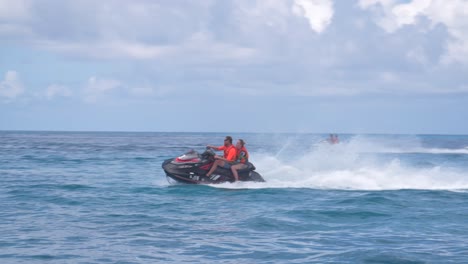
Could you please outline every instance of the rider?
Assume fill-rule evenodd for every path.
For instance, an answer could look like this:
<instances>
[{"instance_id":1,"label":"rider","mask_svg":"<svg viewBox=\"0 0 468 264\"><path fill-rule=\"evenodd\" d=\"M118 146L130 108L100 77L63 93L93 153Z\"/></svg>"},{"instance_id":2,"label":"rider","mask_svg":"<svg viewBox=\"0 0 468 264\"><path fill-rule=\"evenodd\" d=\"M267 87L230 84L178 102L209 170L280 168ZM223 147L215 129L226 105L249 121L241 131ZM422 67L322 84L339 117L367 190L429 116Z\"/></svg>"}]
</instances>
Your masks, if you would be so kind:
<instances>
[{"instance_id":1,"label":"rider","mask_svg":"<svg viewBox=\"0 0 468 264\"><path fill-rule=\"evenodd\" d=\"M330 134L329 139L327 141L331 144L335 144L339 143L338 135L336 134Z\"/></svg>"},{"instance_id":2,"label":"rider","mask_svg":"<svg viewBox=\"0 0 468 264\"><path fill-rule=\"evenodd\" d=\"M234 178L234 182L239 180L238 172L236 172L240 169L246 168L249 156L247 149L245 148L245 144L244 140L240 139L239 139L236 144L237 155L236 164L231 166L231 170L233 174Z\"/></svg>"},{"instance_id":3,"label":"rider","mask_svg":"<svg viewBox=\"0 0 468 264\"><path fill-rule=\"evenodd\" d=\"M224 156L222 157L215 155L215 159L216 159L213 165L209 171L206 175L208 177L211 175L218 166L228 169L230 169L233 162L236 158L237 152L236 153L236 149L232 144L232 137L230 136L226 136L224 140L224 145L218 147L210 145L207 145L207 148L209 148L217 150L223 150L224 152Z\"/></svg>"}]
</instances>

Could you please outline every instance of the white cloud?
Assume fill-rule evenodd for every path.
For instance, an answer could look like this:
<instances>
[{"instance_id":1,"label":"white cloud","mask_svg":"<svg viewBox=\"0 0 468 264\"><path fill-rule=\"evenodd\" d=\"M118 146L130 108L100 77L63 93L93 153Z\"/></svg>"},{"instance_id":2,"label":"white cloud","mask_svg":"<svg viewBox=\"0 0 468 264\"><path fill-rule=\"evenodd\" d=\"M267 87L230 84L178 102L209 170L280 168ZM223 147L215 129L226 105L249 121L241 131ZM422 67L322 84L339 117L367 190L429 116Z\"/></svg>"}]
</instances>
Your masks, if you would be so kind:
<instances>
[{"instance_id":1,"label":"white cloud","mask_svg":"<svg viewBox=\"0 0 468 264\"><path fill-rule=\"evenodd\" d=\"M44 47L50 50L64 53L75 54L91 58L108 59L121 58L125 59L146 60L171 57L172 56L185 56L184 59L197 58L205 60L227 60L234 60L248 58L255 53L254 49L237 46L233 44L218 42L210 37L206 32L194 32L184 43L172 45L156 45L120 40L105 42L98 41L91 43L75 43L52 41L45 41L37 42L38 46Z\"/></svg>"},{"instance_id":2,"label":"white cloud","mask_svg":"<svg viewBox=\"0 0 468 264\"><path fill-rule=\"evenodd\" d=\"M309 22L310 28L318 33L322 33L331 22L334 12L333 8L333 4L331 0L295 0L292 9L293 13L296 15L305 17Z\"/></svg>"},{"instance_id":3,"label":"white cloud","mask_svg":"<svg viewBox=\"0 0 468 264\"><path fill-rule=\"evenodd\" d=\"M407 25L414 25L423 27L427 26L419 22L423 16L430 21L432 27L440 24L445 26L450 37L446 47L446 52L441 61L445 63L460 62L468 64L468 19L468 1L458 0L453 0L449 1L443 0L414 0L408 3L401 4L391 0L359 0L360 7L364 9L371 9L375 10L376 5L380 7L383 13L378 13L377 24L389 32L393 32Z\"/></svg>"},{"instance_id":4,"label":"white cloud","mask_svg":"<svg viewBox=\"0 0 468 264\"><path fill-rule=\"evenodd\" d=\"M199 54L195 57L201 58L203 60L232 60L245 59L249 58L255 54L255 50L250 48L244 47L229 43L225 43L216 41L210 33L205 31L197 32L190 36L185 43L178 47L178 53L186 55L188 57L193 56L193 54Z\"/></svg>"},{"instance_id":5,"label":"white cloud","mask_svg":"<svg viewBox=\"0 0 468 264\"><path fill-rule=\"evenodd\" d=\"M406 4L402 4L398 5L393 8L393 13L395 14L397 26L401 27L405 25L411 25L416 23L417 17L423 15L431 3L431 0L415 0L411 2Z\"/></svg>"},{"instance_id":6,"label":"white cloud","mask_svg":"<svg viewBox=\"0 0 468 264\"><path fill-rule=\"evenodd\" d=\"M259 94L280 95L289 94L289 87L294 86L311 94L338 94L378 92L378 89L361 88L366 80L372 79L375 87L408 81L408 75L414 74L413 82L444 83L443 76L459 65L440 67L434 63L439 57L443 62L468 61L468 40L465 1L419 0L356 0L352 2L368 12L351 8L349 1L317 0L261 0L193 1L113 0L91 1L29 0L12 1L0 0L0 42L6 40L14 45L21 42L17 51L25 50L34 54L43 50L67 55L59 59L70 63L71 68L81 70L84 64L74 63L82 57L99 61L88 68L105 65L114 73L132 77L123 84L113 79L125 78L108 75L108 79L90 78L81 90L86 101L93 102L105 97L129 95L155 97L188 90L207 91L214 86L219 94L225 92L218 87L243 87L246 94ZM71 91L65 87L50 86L44 95L48 98L71 96ZM382 34L366 24L372 17L380 27L392 34ZM451 82L457 84L467 79L454 70ZM146 80L136 84L135 89L128 85L133 80ZM70 83L77 81L75 75L68 80L54 81ZM330 23L334 23L333 34L322 34L330 29ZM331 82L333 89L325 89L323 85ZM103 60L119 59L116 64ZM93 74L100 70L86 69ZM409 26L408 31L396 32ZM48 12L53 8L62 12ZM394 76L381 72L394 72ZM413 72L405 76L407 69Z\"/></svg>"},{"instance_id":7,"label":"white cloud","mask_svg":"<svg viewBox=\"0 0 468 264\"><path fill-rule=\"evenodd\" d=\"M68 97L72 95L72 93L71 89L65 86L53 84L54 85L51 85L47 88L45 93L48 100L49 99L50 100L57 97Z\"/></svg>"},{"instance_id":8,"label":"white cloud","mask_svg":"<svg viewBox=\"0 0 468 264\"><path fill-rule=\"evenodd\" d=\"M26 0L0 0L0 19L21 20L26 19L29 17L30 11L30 1Z\"/></svg>"},{"instance_id":9,"label":"white cloud","mask_svg":"<svg viewBox=\"0 0 468 264\"><path fill-rule=\"evenodd\" d=\"M380 4L380 5L384 6L388 6L394 3L396 1L394 0L359 0L359 3L358 3L361 8L368 8L374 5Z\"/></svg>"},{"instance_id":10,"label":"white cloud","mask_svg":"<svg viewBox=\"0 0 468 264\"><path fill-rule=\"evenodd\" d=\"M9 36L18 36L22 37L27 36L32 36L30 27L27 24L31 22L31 5L29 0L0 0L0 38L2 35Z\"/></svg>"},{"instance_id":11,"label":"white cloud","mask_svg":"<svg viewBox=\"0 0 468 264\"><path fill-rule=\"evenodd\" d=\"M19 74L15 71L7 71L5 75L4 80L0 82L0 96L12 99L16 98L24 92L24 88L19 76Z\"/></svg>"},{"instance_id":12,"label":"white cloud","mask_svg":"<svg viewBox=\"0 0 468 264\"><path fill-rule=\"evenodd\" d=\"M245 32L256 31L260 28L265 25L270 28L274 28L280 32L286 32L288 27L287 19L290 15L290 7L288 1L266 0L258 0L254 1L251 0L237 1L233 12L235 17L241 30Z\"/></svg>"},{"instance_id":13,"label":"white cloud","mask_svg":"<svg viewBox=\"0 0 468 264\"><path fill-rule=\"evenodd\" d=\"M35 45L54 51L63 53L76 54L87 57L103 59L119 58L142 59L152 59L171 54L175 49L174 47L153 45L135 42L127 42L123 40L118 40L106 42L106 41L93 40L92 42L75 42L53 41L48 40L46 41L37 41Z\"/></svg>"},{"instance_id":14,"label":"white cloud","mask_svg":"<svg viewBox=\"0 0 468 264\"><path fill-rule=\"evenodd\" d=\"M96 102L99 97L121 86L121 84L119 81L111 79L99 79L96 77L90 77L84 89L85 97L85 101L91 103L92 103Z\"/></svg>"},{"instance_id":15,"label":"white cloud","mask_svg":"<svg viewBox=\"0 0 468 264\"><path fill-rule=\"evenodd\" d=\"M323 33L331 22L333 14L332 0L287 0L283 1L271 0L237 0L220 3L216 1L197 1L181 4L176 1L161 3L149 0L130 1L116 0L105 0L97 2L88 0L78 1L67 1L45 0L40 2L27 0L14 1L0 0L6 15L10 4L15 3L14 14L5 18L9 23L0 23L0 36L14 36L24 42L31 43L38 48L71 55L95 59L128 59L143 60L166 59L173 61L201 62L206 63L250 61L262 54L266 58L272 54L277 54L275 44L269 38L278 33L289 34L293 31L300 30L295 23L298 17L305 18L313 31ZM52 14L46 11L53 7L63 11ZM220 5L223 12L223 18L218 16Z\"/></svg>"},{"instance_id":16,"label":"white cloud","mask_svg":"<svg viewBox=\"0 0 468 264\"><path fill-rule=\"evenodd\" d=\"M212 60L238 60L250 59L261 47L250 45L252 35L244 36L250 39L230 37L244 30L256 35L263 30L265 25L275 31L290 32L288 26L294 16L298 15L307 19L315 32L323 32L330 21L333 13L331 0L295 0L279 1L275 0L243 1L234 1L220 4L215 1L191 2L182 4L175 2L160 3L147 0L133 1L105 0L97 2L87 0L79 1L61 1L45 0L40 3L34 1L22 0L16 4L15 18L22 17L20 22L10 16L6 17L7 23L0 23L0 35L15 36L40 48L44 48L52 51L98 59L111 59L116 58L146 60L157 59L165 57L176 58L182 56L190 60L203 58L207 61ZM217 27L212 21L219 5L232 7L221 20L230 27L221 29L229 37L220 39ZM51 14L47 12L51 7L60 8L63 12ZM8 11L7 4L3 4L4 14ZM0 0L8 4L14 1ZM292 9L296 10L294 15Z\"/></svg>"}]
</instances>

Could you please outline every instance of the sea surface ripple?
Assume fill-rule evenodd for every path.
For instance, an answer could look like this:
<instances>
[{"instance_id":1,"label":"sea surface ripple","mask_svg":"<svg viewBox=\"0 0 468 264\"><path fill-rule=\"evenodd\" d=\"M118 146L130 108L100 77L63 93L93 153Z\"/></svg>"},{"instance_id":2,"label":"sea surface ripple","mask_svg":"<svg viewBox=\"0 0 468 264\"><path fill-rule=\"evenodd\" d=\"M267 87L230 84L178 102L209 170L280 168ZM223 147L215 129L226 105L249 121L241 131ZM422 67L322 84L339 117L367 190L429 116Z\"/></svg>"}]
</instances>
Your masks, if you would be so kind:
<instances>
[{"instance_id":1,"label":"sea surface ripple","mask_svg":"<svg viewBox=\"0 0 468 264\"><path fill-rule=\"evenodd\" d=\"M0 263L339 263L465 263L468 255L468 177L466 173L468 161L468 136L342 135L340 145L332 146L322 142L326 135L310 134L231 134L235 138L245 138L258 172L265 177L267 183L239 183L215 185L170 185L160 167L163 160L179 155L190 149L202 150L206 144L220 144L225 134L216 133L35 132L2 131L0 138Z\"/></svg>"}]
</instances>

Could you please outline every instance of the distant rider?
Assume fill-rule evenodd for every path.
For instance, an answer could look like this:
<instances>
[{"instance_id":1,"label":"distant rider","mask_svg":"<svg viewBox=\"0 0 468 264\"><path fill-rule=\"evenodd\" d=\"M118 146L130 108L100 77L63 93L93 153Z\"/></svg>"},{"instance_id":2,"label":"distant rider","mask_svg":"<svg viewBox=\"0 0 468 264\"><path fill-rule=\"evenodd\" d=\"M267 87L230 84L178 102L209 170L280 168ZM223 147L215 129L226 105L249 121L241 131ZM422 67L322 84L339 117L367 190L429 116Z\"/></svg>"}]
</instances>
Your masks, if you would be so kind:
<instances>
[{"instance_id":1,"label":"distant rider","mask_svg":"<svg viewBox=\"0 0 468 264\"><path fill-rule=\"evenodd\" d=\"M339 143L338 135L336 134L330 134L330 136L328 140L327 141L331 144L335 144Z\"/></svg>"}]
</instances>

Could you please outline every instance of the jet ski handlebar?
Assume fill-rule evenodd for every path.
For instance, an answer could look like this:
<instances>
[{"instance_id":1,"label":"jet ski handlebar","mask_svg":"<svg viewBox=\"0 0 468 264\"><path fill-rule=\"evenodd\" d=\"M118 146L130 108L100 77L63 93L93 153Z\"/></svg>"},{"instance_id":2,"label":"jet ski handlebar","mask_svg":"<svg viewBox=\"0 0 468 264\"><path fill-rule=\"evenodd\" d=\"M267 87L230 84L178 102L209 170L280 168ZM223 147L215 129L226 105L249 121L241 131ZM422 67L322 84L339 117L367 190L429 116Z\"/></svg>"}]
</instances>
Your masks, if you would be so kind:
<instances>
[{"instance_id":1,"label":"jet ski handlebar","mask_svg":"<svg viewBox=\"0 0 468 264\"><path fill-rule=\"evenodd\" d=\"M216 156L215 155L215 153L211 148L207 147L205 151L201 154L201 156L207 158Z\"/></svg>"}]
</instances>

